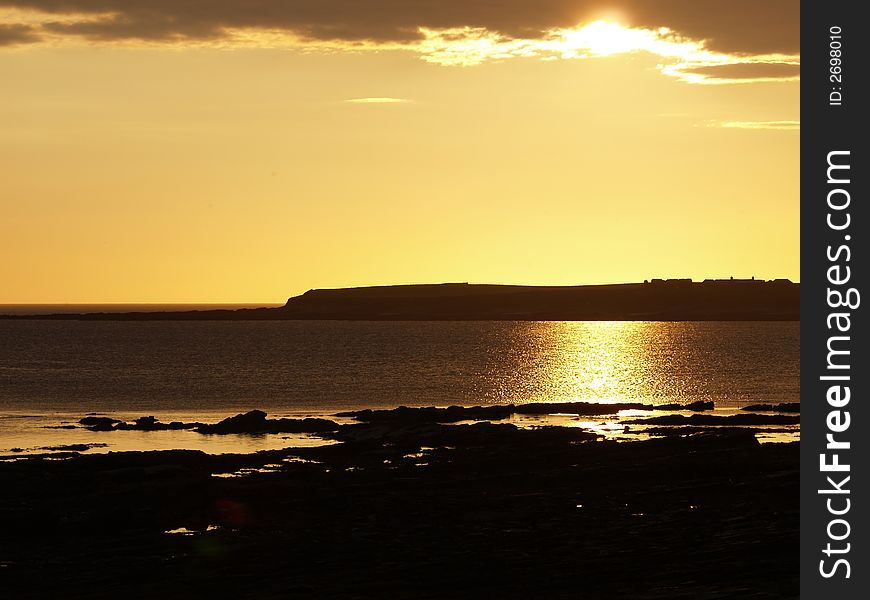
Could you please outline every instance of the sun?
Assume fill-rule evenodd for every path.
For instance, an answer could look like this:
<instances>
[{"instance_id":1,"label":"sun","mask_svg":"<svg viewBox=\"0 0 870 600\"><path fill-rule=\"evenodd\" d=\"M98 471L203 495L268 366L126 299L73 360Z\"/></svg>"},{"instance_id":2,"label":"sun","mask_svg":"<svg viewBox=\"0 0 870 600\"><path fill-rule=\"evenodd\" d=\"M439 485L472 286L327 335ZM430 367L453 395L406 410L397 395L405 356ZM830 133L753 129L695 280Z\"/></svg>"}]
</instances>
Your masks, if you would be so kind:
<instances>
[{"instance_id":1,"label":"sun","mask_svg":"<svg viewBox=\"0 0 870 600\"><path fill-rule=\"evenodd\" d=\"M596 21L578 29L558 31L566 50L584 50L595 55L604 56L646 49L656 41L654 36L645 30L630 29L614 23L605 21Z\"/></svg>"}]
</instances>

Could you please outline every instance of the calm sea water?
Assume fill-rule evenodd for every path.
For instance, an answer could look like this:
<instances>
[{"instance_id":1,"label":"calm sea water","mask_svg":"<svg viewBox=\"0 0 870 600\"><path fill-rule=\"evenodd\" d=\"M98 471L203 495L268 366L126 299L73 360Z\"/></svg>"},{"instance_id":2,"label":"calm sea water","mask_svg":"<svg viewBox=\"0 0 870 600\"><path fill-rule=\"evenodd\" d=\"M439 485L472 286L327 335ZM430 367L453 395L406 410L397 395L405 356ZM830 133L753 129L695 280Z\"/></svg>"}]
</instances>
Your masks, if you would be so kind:
<instances>
[{"instance_id":1,"label":"calm sea water","mask_svg":"<svg viewBox=\"0 0 870 600\"><path fill-rule=\"evenodd\" d=\"M799 400L799 324L795 322L364 322L306 321L268 322L134 322L0 321L0 411L7 436L21 417L59 418L100 411L133 416L148 414L216 418L235 411L261 408L273 414L325 414L350 408L438 405L576 401L636 401L659 403L713 400L721 409L759 402L795 402Z\"/></svg>"}]
</instances>

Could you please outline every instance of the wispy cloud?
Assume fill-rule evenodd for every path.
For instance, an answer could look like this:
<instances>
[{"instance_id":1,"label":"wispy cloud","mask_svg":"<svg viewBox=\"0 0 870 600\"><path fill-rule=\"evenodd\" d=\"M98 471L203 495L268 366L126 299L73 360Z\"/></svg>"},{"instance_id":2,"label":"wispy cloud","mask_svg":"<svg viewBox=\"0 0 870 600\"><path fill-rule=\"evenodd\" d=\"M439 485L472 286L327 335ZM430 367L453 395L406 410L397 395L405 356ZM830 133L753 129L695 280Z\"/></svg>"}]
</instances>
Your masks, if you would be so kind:
<instances>
[{"instance_id":1,"label":"wispy cloud","mask_svg":"<svg viewBox=\"0 0 870 600\"><path fill-rule=\"evenodd\" d=\"M784 121L711 121L706 126L730 129L772 130L800 130L800 121L782 120Z\"/></svg>"},{"instance_id":2,"label":"wispy cloud","mask_svg":"<svg viewBox=\"0 0 870 600\"><path fill-rule=\"evenodd\" d=\"M782 54L746 56L713 55L708 59L687 60L680 63L662 66L661 70L666 74L675 76L688 83L713 84L732 84L778 82L795 82L800 80L800 55L786 55Z\"/></svg>"},{"instance_id":3,"label":"wispy cloud","mask_svg":"<svg viewBox=\"0 0 870 600\"><path fill-rule=\"evenodd\" d=\"M447 66L472 66L492 61L535 57L543 60L572 59L583 59L644 52L661 58L663 62L658 67L662 73L693 84L748 83L774 81L794 81L799 79L799 54L729 54L710 50L705 42L687 38L666 27L654 29L633 28L602 20L598 20L579 27L544 31L538 38L511 38L485 29L468 27L444 30L420 29L425 38L416 46L424 61Z\"/></svg>"},{"instance_id":4,"label":"wispy cloud","mask_svg":"<svg viewBox=\"0 0 870 600\"><path fill-rule=\"evenodd\" d=\"M404 98L384 97L366 97L362 98L345 99L345 102L359 104L389 104L406 103L410 101Z\"/></svg>"}]
</instances>

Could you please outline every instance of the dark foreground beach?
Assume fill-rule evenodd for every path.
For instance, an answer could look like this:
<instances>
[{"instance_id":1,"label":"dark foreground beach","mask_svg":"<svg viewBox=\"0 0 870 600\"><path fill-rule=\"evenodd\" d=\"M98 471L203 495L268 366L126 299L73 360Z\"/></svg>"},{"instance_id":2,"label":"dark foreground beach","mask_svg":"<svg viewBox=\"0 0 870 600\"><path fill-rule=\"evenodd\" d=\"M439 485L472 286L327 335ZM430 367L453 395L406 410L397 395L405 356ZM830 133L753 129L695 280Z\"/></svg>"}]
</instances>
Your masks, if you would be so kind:
<instances>
[{"instance_id":1,"label":"dark foreground beach","mask_svg":"<svg viewBox=\"0 0 870 600\"><path fill-rule=\"evenodd\" d=\"M0 575L4 597L180 598L203 597L272 598L790 598L798 595L798 444L759 444L751 430L729 427L678 427L645 441L614 442L576 428L519 429L507 423L444 424L445 413L410 410L358 414L363 422L322 433L340 443L243 455L211 455L194 451L130 452L90 455L67 452L0 463ZM229 429L273 423L256 414L223 427ZM316 421L300 428L336 429Z\"/></svg>"}]
</instances>

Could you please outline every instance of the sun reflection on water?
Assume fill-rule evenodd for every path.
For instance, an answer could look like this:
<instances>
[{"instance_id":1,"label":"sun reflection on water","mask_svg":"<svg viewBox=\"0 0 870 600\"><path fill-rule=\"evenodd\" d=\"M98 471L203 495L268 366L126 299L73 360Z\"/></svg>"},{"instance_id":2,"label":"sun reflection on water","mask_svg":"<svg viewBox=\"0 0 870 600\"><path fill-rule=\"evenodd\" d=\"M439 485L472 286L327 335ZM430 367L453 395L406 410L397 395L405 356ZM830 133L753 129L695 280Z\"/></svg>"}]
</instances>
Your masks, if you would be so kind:
<instances>
[{"instance_id":1,"label":"sun reflection on water","mask_svg":"<svg viewBox=\"0 0 870 600\"><path fill-rule=\"evenodd\" d=\"M609 403L638 401L640 396L656 396L655 383L652 379L658 354L649 351L652 340L661 335L660 331L650 332L651 323L607 321L551 323L547 333L555 339L548 340L548 346L557 353L547 363L545 374L549 387L557 389L560 397L566 400Z\"/></svg>"},{"instance_id":2,"label":"sun reflection on water","mask_svg":"<svg viewBox=\"0 0 870 600\"><path fill-rule=\"evenodd\" d=\"M77 345L80 333L74 324L58 322L15 324L6 328L23 342L4 347L0 362L34 365L25 373L18 371L1 384L0 454L46 453L50 447L89 444L88 453L149 449L192 449L215 453L247 452L330 442L301 435L211 436L189 431L120 431L95 433L76 426L80 418L92 411L129 421L150 413L168 421L213 423L228 416L256 408L264 410L273 418L334 417L335 412L368 408L580 402L664 404L712 401L720 415L755 403L799 402L799 324L766 322L564 322L518 321L510 322L308 322L197 324L126 327L121 337L113 327L92 330L98 342L84 349ZM640 415L619 414L585 425L609 437L617 432L620 418ZM37 346L48 337L55 341L38 359L19 349ZM582 420L571 414L562 419L567 426L580 426ZM631 425L632 436L642 431Z\"/></svg>"},{"instance_id":3,"label":"sun reflection on water","mask_svg":"<svg viewBox=\"0 0 870 600\"><path fill-rule=\"evenodd\" d=\"M798 350L782 346L782 357L771 353L775 340L768 334L777 332L766 324L741 323L723 327L718 324L623 321L586 321L582 322L536 322L511 324L509 347L493 355L491 347L484 347L487 366L497 364L499 368L487 368L480 372L463 373L471 381L479 381L477 402L494 403L551 402L641 402L658 404L712 401L723 407L769 398L774 401L795 401L797 372L793 375L783 372L784 365L792 369L791 357Z\"/></svg>"}]
</instances>

